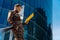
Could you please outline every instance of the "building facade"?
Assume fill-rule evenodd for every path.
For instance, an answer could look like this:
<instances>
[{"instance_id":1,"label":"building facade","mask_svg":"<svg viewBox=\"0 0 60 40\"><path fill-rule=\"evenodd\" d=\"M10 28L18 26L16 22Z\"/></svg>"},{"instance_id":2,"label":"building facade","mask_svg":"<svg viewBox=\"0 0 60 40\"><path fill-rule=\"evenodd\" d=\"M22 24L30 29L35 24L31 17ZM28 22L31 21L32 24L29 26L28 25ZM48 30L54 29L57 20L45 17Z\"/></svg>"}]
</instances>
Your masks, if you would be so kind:
<instances>
[{"instance_id":1,"label":"building facade","mask_svg":"<svg viewBox=\"0 0 60 40\"><path fill-rule=\"evenodd\" d=\"M52 37L51 39L52 35L52 32L51 31L47 31L51 29L48 28L50 23L51 24L52 24L52 0L0 0L0 28L4 28L8 26L10 26L10 25L7 21L7 17L9 10L13 10L15 4L20 4L25 6L24 11L24 18L25 16L24 20L24 22L26 18L32 13L36 14L35 15L28 24L29 25L24 26L25 31L24 32L24 39L27 40L52 40ZM5 32L4 37L4 39L3 40L9 40L10 38L10 32ZM49 27L53 28L51 26ZM50 32L51 34L48 33ZM13 40L14 36L12 39ZM51 35L51 38L50 36ZM8 38L9 39L7 39L7 38Z\"/></svg>"}]
</instances>

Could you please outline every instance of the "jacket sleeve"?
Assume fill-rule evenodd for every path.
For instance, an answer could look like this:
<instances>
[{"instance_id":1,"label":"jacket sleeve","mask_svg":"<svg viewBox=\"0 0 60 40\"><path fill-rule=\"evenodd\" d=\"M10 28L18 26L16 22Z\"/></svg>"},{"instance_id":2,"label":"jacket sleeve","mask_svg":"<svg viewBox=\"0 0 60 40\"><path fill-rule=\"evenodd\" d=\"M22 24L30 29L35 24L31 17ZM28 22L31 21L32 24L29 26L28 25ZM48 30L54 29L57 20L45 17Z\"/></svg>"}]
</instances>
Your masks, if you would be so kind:
<instances>
[{"instance_id":1,"label":"jacket sleeve","mask_svg":"<svg viewBox=\"0 0 60 40\"><path fill-rule=\"evenodd\" d=\"M13 16L11 12L9 10L7 20L10 24L13 24L12 16Z\"/></svg>"},{"instance_id":2,"label":"jacket sleeve","mask_svg":"<svg viewBox=\"0 0 60 40\"><path fill-rule=\"evenodd\" d=\"M8 31L14 28L13 25L12 27L6 28L2 31L4 32Z\"/></svg>"}]
</instances>

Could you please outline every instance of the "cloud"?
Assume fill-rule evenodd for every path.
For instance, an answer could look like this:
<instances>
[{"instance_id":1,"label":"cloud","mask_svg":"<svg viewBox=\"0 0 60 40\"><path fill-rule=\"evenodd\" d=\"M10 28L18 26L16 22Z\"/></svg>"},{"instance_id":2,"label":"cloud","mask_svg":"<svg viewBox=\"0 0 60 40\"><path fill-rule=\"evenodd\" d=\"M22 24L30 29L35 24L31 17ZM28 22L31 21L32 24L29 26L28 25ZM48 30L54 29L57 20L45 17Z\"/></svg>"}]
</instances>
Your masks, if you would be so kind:
<instances>
[{"instance_id":1,"label":"cloud","mask_svg":"<svg viewBox=\"0 0 60 40\"><path fill-rule=\"evenodd\" d=\"M58 0L53 0L53 40L60 40L60 17L59 19L60 15L60 1Z\"/></svg>"},{"instance_id":2,"label":"cloud","mask_svg":"<svg viewBox=\"0 0 60 40\"><path fill-rule=\"evenodd\" d=\"M60 40L60 27L58 28L54 28L53 33L53 40Z\"/></svg>"}]
</instances>

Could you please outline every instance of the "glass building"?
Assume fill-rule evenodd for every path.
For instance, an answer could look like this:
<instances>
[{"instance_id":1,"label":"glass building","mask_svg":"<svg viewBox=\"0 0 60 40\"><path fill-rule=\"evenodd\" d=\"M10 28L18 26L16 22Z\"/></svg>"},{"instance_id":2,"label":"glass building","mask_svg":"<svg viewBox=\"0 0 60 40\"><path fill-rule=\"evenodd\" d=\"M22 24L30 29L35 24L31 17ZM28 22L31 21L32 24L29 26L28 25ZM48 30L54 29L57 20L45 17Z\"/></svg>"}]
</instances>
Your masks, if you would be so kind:
<instances>
[{"instance_id":1,"label":"glass building","mask_svg":"<svg viewBox=\"0 0 60 40\"><path fill-rule=\"evenodd\" d=\"M4 28L8 26L9 28L10 25L7 21L7 17L9 10L13 10L15 4L20 4L25 6L24 11L24 18L25 16L24 20L24 22L26 18L32 13L36 14L35 15L28 24L29 25L24 26L25 31L24 32L24 40L52 40L52 30L51 32L52 28L51 30L52 26L51 28L52 22L52 0L0 0L0 28ZM4 39L3 40L10 40L10 30L9 32L5 32L4 35ZM13 38L13 36L11 40L15 39ZM50 33L50 34L49 35L49 33ZM9 39L7 39L7 38L8 38Z\"/></svg>"}]
</instances>

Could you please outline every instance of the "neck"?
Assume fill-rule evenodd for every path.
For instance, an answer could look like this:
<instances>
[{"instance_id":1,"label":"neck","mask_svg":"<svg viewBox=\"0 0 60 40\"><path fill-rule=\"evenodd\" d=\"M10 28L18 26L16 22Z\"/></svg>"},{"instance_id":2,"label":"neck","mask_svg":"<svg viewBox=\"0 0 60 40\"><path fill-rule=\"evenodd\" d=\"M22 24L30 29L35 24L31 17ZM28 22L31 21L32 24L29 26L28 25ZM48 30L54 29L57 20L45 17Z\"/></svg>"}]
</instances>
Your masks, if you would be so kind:
<instances>
[{"instance_id":1,"label":"neck","mask_svg":"<svg viewBox=\"0 0 60 40\"><path fill-rule=\"evenodd\" d=\"M19 13L19 11L15 10L13 10L17 13Z\"/></svg>"}]
</instances>

